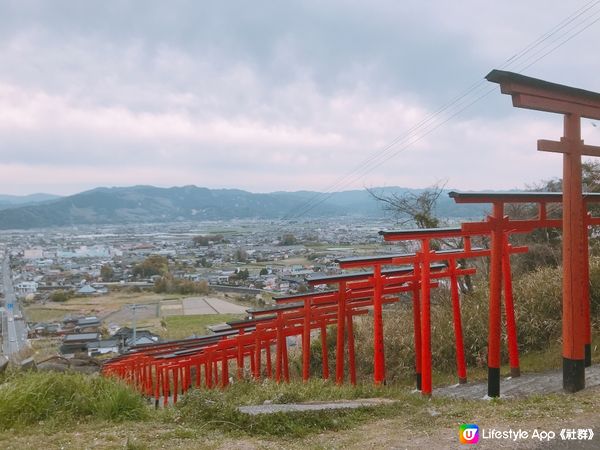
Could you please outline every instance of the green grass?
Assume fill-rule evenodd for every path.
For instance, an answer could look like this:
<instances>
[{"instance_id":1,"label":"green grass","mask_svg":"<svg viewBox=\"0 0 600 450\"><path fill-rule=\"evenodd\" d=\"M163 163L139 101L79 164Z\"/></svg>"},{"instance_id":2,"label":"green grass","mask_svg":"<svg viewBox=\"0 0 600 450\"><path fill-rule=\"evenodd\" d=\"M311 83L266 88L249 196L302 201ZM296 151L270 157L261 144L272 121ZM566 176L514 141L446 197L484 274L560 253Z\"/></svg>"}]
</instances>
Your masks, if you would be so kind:
<instances>
[{"instance_id":1,"label":"green grass","mask_svg":"<svg viewBox=\"0 0 600 450\"><path fill-rule=\"evenodd\" d=\"M376 388L370 383L354 387L316 380L278 384L271 381L255 382L238 382L223 390L192 390L182 398L176 407L163 410L148 409L142 402L135 415L126 406L132 404L129 395L140 396L117 382L118 390L124 388L127 393L111 395L116 382L82 375L43 374L30 373L18 375L10 374L3 384L0 379L0 430L13 429L8 433L0 433L0 448L37 448L43 438L45 448L82 448L95 441L94 448L217 448L252 443L262 448L344 448L351 442L359 444L364 433L391 433L401 443L408 435L432 435L455 432L458 424L471 422L497 427L558 424L582 414L589 416L600 407L600 389L588 389L575 395L557 394L533 396L525 399L482 401L467 401L436 397L427 399L403 386L391 385ZM397 401L375 407L321 412L287 413L251 416L240 413L236 406L265 403L266 399L274 403L282 403L363 398L384 397ZM11 397L5 397L5 385L11 385ZM136 419L120 425L122 417ZM101 382L109 382L110 388L102 388ZM105 398L103 405L91 405Z\"/></svg>"},{"instance_id":2,"label":"green grass","mask_svg":"<svg viewBox=\"0 0 600 450\"><path fill-rule=\"evenodd\" d=\"M532 396L524 399L500 399L487 402L456 400L434 396L430 400L412 392L414 363L410 310L397 309L386 311L386 359L389 385L377 388L372 385L372 326L367 317L356 321L358 376L366 384L338 386L318 379L319 348L312 348L314 379L308 383L299 382L299 358L292 352L290 356L292 383L241 381L223 390L193 390L182 397L176 407L158 411L148 410L142 400L138 411L139 396L120 383L104 387L92 377L81 379L35 379L36 374L10 375L4 383L0 379L0 429L17 428L17 436L28 442L24 437L28 432L44 436L50 423L65 424L83 418L81 445L106 435L130 448L189 448L226 446L231 443L264 442L287 448L342 448L349 442L361 442L363 429L386 429L401 441L405 436L417 433L435 436L441 429L454 433L458 424L471 422L506 428L514 424L557 425L580 414L589 415L600 408L600 388L593 388L574 395L557 394ZM561 368L560 332L560 285L556 281L556 270L536 271L515 282L522 373ZM463 299L464 326L470 365L468 371L469 381L487 379L485 363L487 315L486 289L481 288L473 295ZM236 410L239 405L258 405L265 402L282 403L363 398L384 396L397 402L375 407L345 410L249 416ZM453 337L447 298L434 303L433 312L434 386L456 383ZM239 315L166 316L167 338L177 338L206 333L206 326L239 318ZM593 291L592 314L597 318L600 288ZM598 332L594 331L593 361L600 360ZM114 423L121 417L134 418L137 413L143 420L126 423L127 427ZM600 285L600 268L594 267L592 279ZM57 445L71 439L66 431L56 441ZM502 366L502 375L508 375L509 369L506 364ZM0 432L0 448L7 442ZM331 348L330 363L336 358ZM82 396L96 399L90 403ZM21 425L31 424L28 431Z\"/></svg>"},{"instance_id":3,"label":"green grass","mask_svg":"<svg viewBox=\"0 0 600 450\"><path fill-rule=\"evenodd\" d=\"M117 380L95 376L88 376L77 373L33 372L21 372L7 374L0 385L0 429L17 428L46 421L62 425L72 422L88 419L104 420L109 421L138 420L146 418L148 414L148 408L142 396L122 382Z\"/></svg>"},{"instance_id":4,"label":"green grass","mask_svg":"<svg viewBox=\"0 0 600 450\"><path fill-rule=\"evenodd\" d=\"M163 319L166 326L166 330L163 335L168 339L180 339L188 337L192 335L203 335L208 333L208 326L243 318L243 315L235 314L213 314L211 315L187 315L167 316Z\"/></svg>"},{"instance_id":5,"label":"green grass","mask_svg":"<svg viewBox=\"0 0 600 450\"><path fill-rule=\"evenodd\" d=\"M404 410L421 407L427 400L411 394L405 388L391 387L376 388L371 384L352 386L338 386L329 381L313 380L307 383L298 382L278 384L268 380L260 383L250 382L237 382L224 390L194 390L185 395L177 405L170 420L174 420L178 423L237 434L244 434L260 436L276 436L288 438L298 438L317 432L347 429L361 422L386 417L395 413L398 409L398 403L384 404L374 407L338 410L250 415L239 412L237 407L243 405L258 405L268 401L275 403L292 403L312 401L332 401L346 399L385 397L401 400Z\"/></svg>"}]
</instances>

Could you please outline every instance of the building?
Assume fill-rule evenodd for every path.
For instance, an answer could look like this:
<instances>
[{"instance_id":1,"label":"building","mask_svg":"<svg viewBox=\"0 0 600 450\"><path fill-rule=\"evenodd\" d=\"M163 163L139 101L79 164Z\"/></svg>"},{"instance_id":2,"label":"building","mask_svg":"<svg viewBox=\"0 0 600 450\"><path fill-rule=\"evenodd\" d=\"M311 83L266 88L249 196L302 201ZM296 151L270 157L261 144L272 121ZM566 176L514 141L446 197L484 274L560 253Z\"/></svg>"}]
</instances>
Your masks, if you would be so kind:
<instances>
[{"instance_id":1,"label":"building","mask_svg":"<svg viewBox=\"0 0 600 450\"><path fill-rule=\"evenodd\" d=\"M134 343L133 336L133 329L126 327L122 327L111 337L114 339L118 339L120 347L129 347L135 345L139 345L156 343L160 340L159 336L153 333L148 330L136 330L136 338Z\"/></svg>"},{"instance_id":2,"label":"building","mask_svg":"<svg viewBox=\"0 0 600 450\"><path fill-rule=\"evenodd\" d=\"M24 252L24 259L30 259L28 260L38 259L42 259L43 257L43 249L39 247L35 247L33 248L25 249Z\"/></svg>"},{"instance_id":3,"label":"building","mask_svg":"<svg viewBox=\"0 0 600 450\"><path fill-rule=\"evenodd\" d=\"M79 289L77 290L77 294L84 295L93 295L97 293L97 290L93 287L89 285L86 284Z\"/></svg>"},{"instance_id":4,"label":"building","mask_svg":"<svg viewBox=\"0 0 600 450\"><path fill-rule=\"evenodd\" d=\"M95 316L81 318L77 320L75 328L78 332L82 333L97 332L102 322Z\"/></svg>"},{"instance_id":5,"label":"building","mask_svg":"<svg viewBox=\"0 0 600 450\"><path fill-rule=\"evenodd\" d=\"M118 353L120 349L119 344L119 339L114 339L100 340L92 342L87 344L88 355L91 357L111 353Z\"/></svg>"},{"instance_id":6,"label":"building","mask_svg":"<svg viewBox=\"0 0 600 450\"><path fill-rule=\"evenodd\" d=\"M97 332L94 333L77 333L65 335L63 342L59 350L62 354L83 353L88 353L88 344L100 340L100 334Z\"/></svg>"},{"instance_id":7,"label":"building","mask_svg":"<svg viewBox=\"0 0 600 450\"><path fill-rule=\"evenodd\" d=\"M15 290L18 295L24 295L33 294L37 292L38 287L38 283L34 281L22 281L14 286Z\"/></svg>"}]
</instances>

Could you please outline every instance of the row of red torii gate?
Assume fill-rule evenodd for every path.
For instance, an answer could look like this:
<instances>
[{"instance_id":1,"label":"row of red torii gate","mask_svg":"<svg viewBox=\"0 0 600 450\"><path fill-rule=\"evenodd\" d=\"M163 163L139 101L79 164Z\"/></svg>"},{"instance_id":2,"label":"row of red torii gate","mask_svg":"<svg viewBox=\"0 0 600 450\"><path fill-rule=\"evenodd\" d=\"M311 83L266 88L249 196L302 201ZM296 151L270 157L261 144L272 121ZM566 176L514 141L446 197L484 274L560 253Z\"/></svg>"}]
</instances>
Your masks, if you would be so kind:
<instances>
[{"instance_id":1,"label":"row of red torii gate","mask_svg":"<svg viewBox=\"0 0 600 450\"><path fill-rule=\"evenodd\" d=\"M408 293L412 301L416 386L425 395L432 394L431 319L431 291L443 278L449 283L453 315L458 383L465 383L467 379L458 283L460 277L473 274L476 269L462 265L458 262L475 258L489 258L488 377L488 396L500 396L502 302L504 298L505 323L511 376L520 376L518 343L513 301L510 254L526 252L528 248L510 245L511 234L528 233L540 228L563 228L563 388L570 393L585 388L585 367L591 365L591 333L588 237L589 227L600 224L600 217L592 217L588 212L587 204L600 202L600 194L582 193L581 155L600 156L600 147L585 145L581 139L580 122L582 117L600 120L600 94L544 81L509 72L493 70L486 78L500 84L502 92L512 96L514 106L564 114L564 135L560 141L538 140L538 149L563 153L563 193L531 192L481 193L449 193L457 203L480 203L492 205L491 214L484 221L463 223L459 227L379 232L385 241L411 241L417 250L408 254L389 254L343 258L337 261L344 272L336 275L313 274L305 280L312 286L327 284L331 289L275 298L276 305L248 310L248 319L230 322L213 334L196 338L136 347L104 364L103 374L124 378L151 397L166 404L193 386L210 388L228 386L231 363L237 368L237 377L243 377L247 362L254 378L268 377L280 381L289 381L288 336L301 336L302 379L309 380L311 335L319 334L321 340L322 378L329 379L327 335L330 326L336 326L335 382L344 383L347 374L351 383L357 381L353 325L355 316L373 314L374 382L379 385L386 381L384 342L383 305L401 301L400 293ZM524 203L537 205L537 216L526 220L515 220L505 216L505 204ZM461 242L460 248L437 250L434 241L451 239ZM562 203L562 219L555 219L548 216L548 204ZM490 237L490 248L474 247L471 240L479 236Z\"/></svg>"}]
</instances>

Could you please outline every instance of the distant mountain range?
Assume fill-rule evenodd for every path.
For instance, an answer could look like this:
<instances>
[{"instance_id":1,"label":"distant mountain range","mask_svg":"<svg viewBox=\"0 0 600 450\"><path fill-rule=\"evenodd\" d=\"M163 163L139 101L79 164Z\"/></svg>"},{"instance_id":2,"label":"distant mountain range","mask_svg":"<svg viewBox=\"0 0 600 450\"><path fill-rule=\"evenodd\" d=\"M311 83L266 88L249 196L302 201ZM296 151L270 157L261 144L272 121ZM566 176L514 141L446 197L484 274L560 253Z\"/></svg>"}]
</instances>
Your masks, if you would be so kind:
<instances>
[{"instance_id":1,"label":"distant mountain range","mask_svg":"<svg viewBox=\"0 0 600 450\"><path fill-rule=\"evenodd\" d=\"M9 195L0 195L0 210L17 206L21 206L35 204L45 202L51 200L59 199L60 196L49 194L37 193L23 196Z\"/></svg>"},{"instance_id":2,"label":"distant mountain range","mask_svg":"<svg viewBox=\"0 0 600 450\"><path fill-rule=\"evenodd\" d=\"M240 219L296 219L349 216L366 217L384 217L384 212L380 204L365 190L355 190L324 194L310 191L278 192L260 194L234 189L210 189L193 186L162 188L150 186L99 188L64 197L42 194L36 194L24 197L10 196L0 196L0 229L21 229L90 224L156 223L163 222ZM449 218L480 217L487 211L484 205L456 205L446 194L441 195L437 210L439 216ZM423 190L392 187L388 188L378 188L376 192L397 193L412 192L417 193Z\"/></svg>"}]
</instances>

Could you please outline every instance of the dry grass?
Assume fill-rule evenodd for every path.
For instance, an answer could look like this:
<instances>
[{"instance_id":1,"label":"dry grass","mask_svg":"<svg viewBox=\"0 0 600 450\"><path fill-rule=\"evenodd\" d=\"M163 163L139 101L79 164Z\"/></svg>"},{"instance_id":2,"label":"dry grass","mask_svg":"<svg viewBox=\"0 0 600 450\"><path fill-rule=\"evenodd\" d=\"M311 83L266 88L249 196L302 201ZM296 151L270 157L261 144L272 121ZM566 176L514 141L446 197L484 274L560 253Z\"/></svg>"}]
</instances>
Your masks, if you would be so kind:
<instances>
[{"instance_id":1,"label":"dry grass","mask_svg":"<svg viewBox=\"0 0 600 450\"><path fill-rule=\"evenodd\" d=\"M514 296L519 348L523 367L529 370L543 370L560 367L561 315L561 268L541 268L517 278L514 282ZM414 378L414 344L411 299L405 299L393 307L384 311L384 338L387 380L392 382L412 383ZM488 288L486 283L479 283L472 294L461 296L461 309L466 359L469 370L469 379L484 377L487 358L488 314ZM438 380L455 382L454 374L456 370L455 353L455 343L450 295L446 289L439 288L432 292L431 324L433 369ZM373 368L373 324L372 317L355 318L356 359L358 376L363 379L371 379ZM592 315L595 330L599 329L600 301L600 260L593 259L590 268ZM314 341L312 348L312 371L317 377L321 370L320 344ZM330 373L335 363L335 339L333 329L329 335ZM508 363L506 336L502 335L502 362ZM599 354L597 338L593 347L594 355Z\"/></svg>"},{"instance_id":2,"label":"dry grass","mask_svg":"<svg viewBox=\"0 0 600 450\"><path fill-rule=\"evenodd\" d=\"M101 317L113 312L119 311L122 307L131 304L147 304L154 305L165 299L181 298L180 296L157 294L150 292L134 293L118 292L114 292L103 296L74 297L62 303L51 302L49 301L44 304L34 304L25 308L25 313L27 320L31 322L52 321L59 321L63 319L65 315L96 315Z\"/></svg>"},{"instance_id":3,"label":"dry grass","mask_svg":"<svg viewBox=\"0 0 600 450\"><path fill-rule=\"evenodd\" d=\"M62 338L59 337L55 338L45 338L31 339L30 342L33 353L34 360L39 362L48 358L59 354L59 348L62 342Z\"/></svg>"},{"instance_id":4,"label":"dry grass","mask_svg":"<svg viewBox=\"0 0 600 450\"><path fill-rule=\"evenodd\" d=\"M168 316L163 318L162 321L166 326L166 330L163 328L162 335L168 339L180 339L188 337L192 335L201 335L208 334L208 326L243 318L243 315L231 314L211 314L209 315L190 315Z\"/></svg>"},{"instance_id":5,"label":"dry grass","mask_svg":"<svg viewBox=\"0 0 600 450\"><path fill-rule=\"evenodd\" d=\"M367 416L350 427L333 431L321 431L299 438L292 438L285 436L256 436L246 430L227 432L196 423L179 422L176 415L155 412L145 421L134 421L121 424L103 421L82 421L69 427L40 423L22 429L0 434L0 449L38 449L42 441L45 449L77 449L86 448L109 449L162 449L166 448L189 449L273 449L402 448L427 448L431 450L461 448L457 440L458 425L462 423L476 423L487 428L506 429L511 428L559 430L564 427L591 427L595 430L600 424L597 412L600 407L600 389L595 388L573 395L556 394L516 400L502 400L489 402L458 401L436 398L426 401L406 392L397 395L407 396L409 406L388 410L383 417ZM294 422L294 416L289 416L288 421Z\"/></svg>"},{"instance_id":6,"label":"dry grass","mask_svg":"<svg viewBox=\"0 0 600 450\"><path fill-rule=\"evenodd\" d=\"M28 322L52 322L61 321L64 317L66 312L65 309L51 308L40 305L35 305L31 306L25 307L25 314Z\"/></svg>"}]
</instances>

